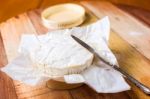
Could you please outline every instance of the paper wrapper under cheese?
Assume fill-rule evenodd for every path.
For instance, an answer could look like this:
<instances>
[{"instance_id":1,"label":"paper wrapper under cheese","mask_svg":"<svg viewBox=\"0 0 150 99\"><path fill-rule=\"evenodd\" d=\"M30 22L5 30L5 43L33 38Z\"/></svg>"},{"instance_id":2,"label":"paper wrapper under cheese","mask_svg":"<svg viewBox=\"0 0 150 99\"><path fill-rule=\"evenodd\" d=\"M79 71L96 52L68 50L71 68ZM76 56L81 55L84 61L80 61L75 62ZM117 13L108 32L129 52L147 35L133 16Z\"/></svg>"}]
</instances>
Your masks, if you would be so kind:
<instances>
[{"instance_id":1,"label":"paper wrapper under cheese","mask_svg":"<svg viewBox=\"0 0 150 99\"><path fill-rule=\"evenodd\" d=\"M44 75L43 71L39 69L34 66L33 66L32 62L28 56L29 56L28 53L27 54L25 50L24 52L26 53L22 54L21 54L10 63L3 68L1 70L6 73L14 80L18 80L26 84L31 85L33 86L38 85L44 84L48 79L49 81L49 77L44 76Z\"/></svg>"},{"instance_id":2,"label":"paper wrapper under cheese","mask_svg":"<svg viewBox=\"0 0 150 99\"><path fill-rule=\"evenodd\" d=\"M102 66L97 67L92 65L91 67L86 70L82 72L80 73L82 74L65 75L65 81L67 83L76 83L83 82L85 83L94 89L98 92L102 92L109 93L117 92L127 90L129 89L129 87L123 79L121 75L122 74L117 73L109 67L105 68L100 67ZM109 37L109 33L110 29L108 17L106 17L101 20L93 24L86 27L79 27L71 29L59 30L50 32L42 36L48 38L49 36L48 34L53 32L54 33L61 33L72 34L78 37L84 41L92 46L99 54L101 56L108 61L113 64L116 64L117 62L115 57L108 47L107 45ZM33 64L30 58L28 57L29 55L28 51L24 50L22 54L19 54L19 56L17 58L1 69L1 70L7 74L12 78L15 80L18 80L24 83L31 85L39 85L45 83L46 83L47 80L52 79L52 78L45 75L43 71L37 68ZM101 74L104 75L103 80L98 83L97 82L99 79L100 78L96 79L98 77L95 77L97 74ZM109 83L103 84L102 82L108 81L110 78L111 82ZM78 80L76 75L80 76ZM116 81L112 80L112 76L113 78L114 79L118 81ZM93 71L97 72L94 75ZM93 76L94 76L94 78L88 79ZM124 87L119 87L121 86L118 84L120 84ZM111 71L107 71L107 69L110 70ZM67 79L66 78L70 77L71 78ZM94 63L97 64L98 64L98 62ZM101 75L97 76L100 77L101 77ZM110 87L111 85L111 88L107 88ZM28 40L30 39L25 39ZM114 72L109 72L112 71ZM92 83L91 81L92 79Z\"/></svg>"},{"instance_id":3,"label":"paper wrapper under cheese","mask_svg":"<svg viewBox=\"0 0 150 99\"><path fill-rule=\"evenodd\" d=\"M91 67L84 71L80 74L65 75L64 77L66 82L69 83L84 83L86 84L96 91L96 92L101 93L114 93L123 91L131 89L130 88L130 87L125 81L119 72L116 71L102 63L100 63L96 65L92 65Z\"/></svg>"}]
</instances>

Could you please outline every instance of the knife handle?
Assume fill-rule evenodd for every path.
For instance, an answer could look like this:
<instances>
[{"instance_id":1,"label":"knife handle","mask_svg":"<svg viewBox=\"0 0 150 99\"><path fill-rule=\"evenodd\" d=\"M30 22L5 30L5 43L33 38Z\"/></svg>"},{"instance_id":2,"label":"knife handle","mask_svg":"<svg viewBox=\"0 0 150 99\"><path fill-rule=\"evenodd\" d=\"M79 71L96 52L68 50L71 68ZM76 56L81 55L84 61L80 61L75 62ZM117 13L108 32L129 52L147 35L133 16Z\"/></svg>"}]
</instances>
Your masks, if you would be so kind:
<instances>
[{"instance_id":1,"label":"knife handle","mask_svg":"<svg viewBox=\"0 0 150 99\"><path fill-rule=\"evenodd\" d=\"M126 77L129 79L127 80L129 80L133 83L145 93L148 95L150 95L150 88L141 83L130 75L117 66L115 65L114 64L113 68L121 73Z\"/></svg>"}]
</instances>

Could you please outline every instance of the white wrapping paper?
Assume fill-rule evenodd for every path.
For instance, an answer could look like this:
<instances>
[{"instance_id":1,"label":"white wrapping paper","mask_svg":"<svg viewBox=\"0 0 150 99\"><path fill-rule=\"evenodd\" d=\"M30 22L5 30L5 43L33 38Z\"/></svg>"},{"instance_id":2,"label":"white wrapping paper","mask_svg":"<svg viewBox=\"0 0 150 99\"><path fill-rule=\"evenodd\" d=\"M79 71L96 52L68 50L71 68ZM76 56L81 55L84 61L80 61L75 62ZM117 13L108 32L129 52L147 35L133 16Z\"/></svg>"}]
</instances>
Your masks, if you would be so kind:
<instances>
[{"instance_id":1,"label":"white wrapping paper","mask_svg":"<svg viewBox=\"0 0 150 99\"><path fill-rule=\"evenodd\" d=\"M121 74L114 70L110 67L103 64L100 60L98 61L94 61L94 62L90 67L83 71L79 74L76 74L64 75L64 81L67 83L84 83L88 85L96 91L100 93L113 93L128 90L130 89L130 87L124 80ZM36 37L34 36L36 35L23 35L21 41L25 43L20 43L19 53L18 57L11 62L7 65L5 67L1 68L2 71L9 75L12 79L21 81L22 82L31 85L39 85L45 83L46 83L47 80L52 79L54 78L52 77L46 76L42 70L33 65L33 64L29 56L28 49L30 49L30 47L34 47L37 43L38 42ZM72 29L70 29L51 31L54 33L59 33L57 32L72 34L78 37L87 43L91 46L97 51L99 55L112 64L117 64L116 58L108 47L107 45L108 43L110 28L109 20L108 17L106 17L101 20L100 20L93 24L85 27L76 27ZM48 34L52 32L50 32L46 34L38 37L43 42L44 42L49 38ZM30 42L32 42L32 46L31 44Z\"/></svg>"}]
</instances>

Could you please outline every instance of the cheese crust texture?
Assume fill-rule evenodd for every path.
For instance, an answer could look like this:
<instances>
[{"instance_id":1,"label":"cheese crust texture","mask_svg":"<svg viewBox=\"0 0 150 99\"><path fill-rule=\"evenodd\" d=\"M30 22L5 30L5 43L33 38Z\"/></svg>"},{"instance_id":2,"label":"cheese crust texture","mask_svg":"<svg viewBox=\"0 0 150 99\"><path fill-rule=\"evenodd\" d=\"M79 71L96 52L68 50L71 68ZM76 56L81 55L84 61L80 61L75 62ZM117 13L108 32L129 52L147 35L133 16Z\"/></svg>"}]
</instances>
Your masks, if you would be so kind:
<instances>
[{"instance_id":1,"label":"cheese crust texture","mask_svg":"<svg viewBox=\"0 0 150 99\"><path fill-rule=\"evenodd\" d=\"M30 58L35 66L42 70L43 70L44 73L51 77L60 77L67 74L80 73L85 69L91 65L92 63L93 58L93 54L76 42L70 35L61 33L50 33L47 35L45 35L38 38L39 40L36 39L34 35L31 36L33 36L32 40L34 40L34 41L30 43L31 48L27 47L26 47L29 52ZM21 43L26 43L28 42L29 45L29 40ZM25 44L21 44L23 45Z\"/></svg>"}]
</instances>

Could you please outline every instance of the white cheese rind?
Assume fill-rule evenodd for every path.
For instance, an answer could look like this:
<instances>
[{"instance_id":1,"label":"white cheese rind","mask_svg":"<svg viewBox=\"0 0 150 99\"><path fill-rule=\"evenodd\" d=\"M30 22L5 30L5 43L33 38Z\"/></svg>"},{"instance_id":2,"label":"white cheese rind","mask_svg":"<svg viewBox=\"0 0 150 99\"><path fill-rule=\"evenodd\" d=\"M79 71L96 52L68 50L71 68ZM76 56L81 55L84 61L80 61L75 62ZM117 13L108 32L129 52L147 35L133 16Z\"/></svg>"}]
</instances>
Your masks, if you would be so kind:
<instances>
[{"instance_id":1,"label":"white cheese rind","mask_svg":"<svg viewBox=\"0 0 150 99\"><path fill-rule=\"evenodd\" d=\"M110 31L110 23L108 17L106 17L98 21L97 22L87 26L83 27L76 27L74 28L70 31L72 35L73 35L79 38L91 46L103 59L113 65L116 64L117 64L117 60L116 58L108 46L108 43Z\"/></svg>"},{"instance_id":2,"label":"white cheese rind","mask_svg":"<svg viewBox=\"0 0 150 99\"><path fill-rule=\"evenodd\" d=\"M26 45L27 46L25 46L21 46L20 49L22 51L21 49L25 49L26 48L29 52L30 57L34 65L43 71L47 76L54 77L58 77L62 76L66 74L79 73L81 72L92 64L93 56L93 54L91 53L71 38L71 36L67 34L59 33L49 33L51 34L40 36L38 37L39 41L34 35L27 36L21 39L26 42L21 42L20 46L21 45ZM32 42L24 40L24 39L28 39L26 38L32 38ZM25 44L31 44L29 45L28 45ZM29 47L25 47L28 46L31 46Z\"/></svg>"}]
</instances>

